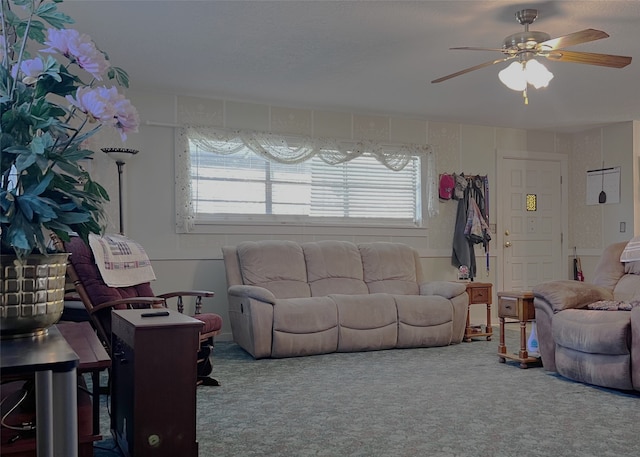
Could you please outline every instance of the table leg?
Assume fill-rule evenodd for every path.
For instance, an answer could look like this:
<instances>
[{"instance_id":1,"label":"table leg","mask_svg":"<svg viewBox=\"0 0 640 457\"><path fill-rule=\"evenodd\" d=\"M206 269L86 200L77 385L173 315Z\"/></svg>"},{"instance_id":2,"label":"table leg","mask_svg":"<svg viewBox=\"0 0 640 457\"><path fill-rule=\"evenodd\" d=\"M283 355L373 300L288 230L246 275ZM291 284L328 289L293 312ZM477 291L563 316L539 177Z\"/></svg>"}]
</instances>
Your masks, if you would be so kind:
<instances>
[{"instance_id":1,"label":"table leg","mask_svg":"<svg viewBox=\"0 0 640 457\"><path fill-rule=\"evenodd\" d=\"M519 358L524 359L528 358L528 354L526 344L526 326L527 322L525 321L520 321L520 347Z\"/></svg>"},{"instance_id":2,"label":"table leg","mask_svg":"<svg viewBox=\"0 0 640 457\"><path fill-rule=\"evenodd\" d=\"M77 400L77 373L74 367L72 370L53 373L53 413L55 421L53 425L54 439L53 443L54 447L55 456L78 457L78 423Z\"/></svg>"},{"instance_id":3,"label":"table leg","mask_svg":"<svg viewBox=\"0 0 640 457\"><path fill-rule=\"evenodd\" d=\"M100 371L92 371L91 375L92 379L92 403L93 425L93 434L97 436L100 432L100 411L99 413L100 405Z\"/></svg>"},{"instance_id":4,"label":"table leg","mask_svg":"<svg viewBox=\"0 0 640 457\"><path fill-rule=\"evenodd\" d=\"M472 332L470 321L470 315L471 303L469 303L468 306L466 322L465 334L464 339L465 342L470 342L472 341L470 336Z\"/></svg>"},{"instance_id":5,"label":"table leg","mask_svg":"<svg viewBox=\"0 0 640 457\"><path fill-rule=\"evenodd\" d=\"M490 334L487 337L487 341L491 341L492 336L491 315L491 304L487 302L486 306L487 314L487 323L486 327L485 332Z\"/></svg>"},{"instance_id":6,"label":"table leg","mask_svg":"<svg viewBox=\"0 0 640 457\"><path fill-rule=\"evenodd\" d=\"M52 442L54 441L53 424L53 374L51 370L45 370L35 372L36 417L36 452L38 457L54 457Z\"/></svg>"},{"instance_id":7,"label":"table leg","mask_svg":"<svg viewBox=\"0 0 640 457\"><path fill-rule=\"evenodd\" d=\"M506 352L505 337L505 330L504 326L505 322L505 318L500 316L499 320L500 330L500 342L498 348L498 353L501 354L505 354ZM499 357L499 362L504 364L507 360L503 357Z\"/></svg>"}]
</instances>

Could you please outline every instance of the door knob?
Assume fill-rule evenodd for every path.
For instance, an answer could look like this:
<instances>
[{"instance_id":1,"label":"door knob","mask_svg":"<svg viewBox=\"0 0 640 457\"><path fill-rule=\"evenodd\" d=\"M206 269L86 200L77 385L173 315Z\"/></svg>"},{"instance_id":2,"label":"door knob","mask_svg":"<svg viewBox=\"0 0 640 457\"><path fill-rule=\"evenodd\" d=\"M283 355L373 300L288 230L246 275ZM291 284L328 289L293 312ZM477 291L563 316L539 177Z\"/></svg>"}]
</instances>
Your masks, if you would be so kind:
<instances>
[{"instance_id":1,"label":"door knob","mask_svg":"<svg viewBox=\"0 0 640 457\"><path fill-rule=\"evenodd\" d=\"M510 241L506 241L504 244L505 247L508 248L512 246L512 243Z\"/></svg>"}]
</instances>

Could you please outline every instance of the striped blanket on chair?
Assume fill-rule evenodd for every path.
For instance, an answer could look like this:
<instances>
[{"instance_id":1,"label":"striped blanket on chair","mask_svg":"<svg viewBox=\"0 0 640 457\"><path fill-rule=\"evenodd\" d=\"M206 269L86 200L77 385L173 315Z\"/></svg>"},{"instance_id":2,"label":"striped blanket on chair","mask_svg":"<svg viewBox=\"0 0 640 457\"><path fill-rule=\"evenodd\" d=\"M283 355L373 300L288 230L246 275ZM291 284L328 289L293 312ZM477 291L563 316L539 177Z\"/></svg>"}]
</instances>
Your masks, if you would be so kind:
<instances>
[{"instance_id":1,"label":"striped blanket on chair","mask_svg":"<svg viewBox=\"0 0 640 457\"><path fill-rule=\"evenodd\" d=\"M96 264L102 276L104 282L111 287L126 287L152 281L156 279L151 263L142 246L122 235L112 234L106 234L102 237L90 233L89 238L89 244L95 259Z\"/></svg>"}]
</instances>

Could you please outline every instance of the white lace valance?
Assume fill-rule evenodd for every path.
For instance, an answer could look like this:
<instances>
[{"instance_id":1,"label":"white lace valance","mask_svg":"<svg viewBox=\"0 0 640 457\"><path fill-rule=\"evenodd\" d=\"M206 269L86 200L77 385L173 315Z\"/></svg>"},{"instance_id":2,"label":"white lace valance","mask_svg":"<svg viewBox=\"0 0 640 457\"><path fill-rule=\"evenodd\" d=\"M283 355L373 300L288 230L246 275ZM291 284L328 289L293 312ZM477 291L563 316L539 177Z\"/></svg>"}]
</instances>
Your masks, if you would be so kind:
<instances>
[{"instance_id":1,"label":"white lace valance","mask_svg":"<svg viewBox=\"0 0 640 457\"><path fill-rule=\"evenodd\" d=\"M427 172L426 179L427 213L429 217L437 216L435 155L430 145L401 144L384 144L379 142L364 140L360 141L305 137L244 130L229 130L210 127L186 126L177 129L176 140L176 220L178 232L192 232L194 225L194 215L191 203L189 139L202 149L218 154L228 155L251 152L271 161L287 164L294 164L306 161L316 156L328 164L341 164L366 154L376 158L381 164L394 171L402 170L414 156L421 156L425 158Z\"/></svg>"}]
</instances>

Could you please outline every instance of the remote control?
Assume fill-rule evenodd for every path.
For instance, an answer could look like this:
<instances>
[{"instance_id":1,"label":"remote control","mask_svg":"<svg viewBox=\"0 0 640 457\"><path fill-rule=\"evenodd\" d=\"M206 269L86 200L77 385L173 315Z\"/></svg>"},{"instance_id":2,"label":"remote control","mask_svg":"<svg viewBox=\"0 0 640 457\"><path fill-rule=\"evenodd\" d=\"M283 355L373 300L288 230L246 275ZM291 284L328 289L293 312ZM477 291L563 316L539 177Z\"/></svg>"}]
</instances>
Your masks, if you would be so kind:
<instances>
[{"instance_id":1,"label":"remote control","mask_svg":"<svg viewBox=\"0 0 640 457\"><path fill-rule=\"evenodd\" d=\"M157 311L159 312L153 312L143 313L142 312L141 317L151 317L168 316L170 313L167 311Z\"/></svg>"}]
</instances>

